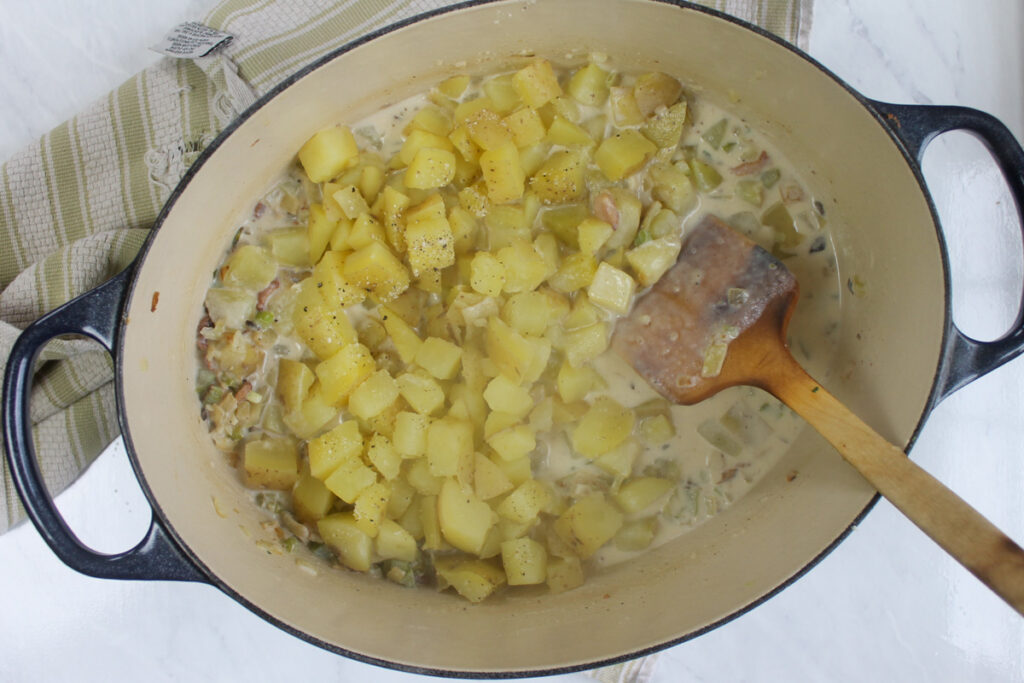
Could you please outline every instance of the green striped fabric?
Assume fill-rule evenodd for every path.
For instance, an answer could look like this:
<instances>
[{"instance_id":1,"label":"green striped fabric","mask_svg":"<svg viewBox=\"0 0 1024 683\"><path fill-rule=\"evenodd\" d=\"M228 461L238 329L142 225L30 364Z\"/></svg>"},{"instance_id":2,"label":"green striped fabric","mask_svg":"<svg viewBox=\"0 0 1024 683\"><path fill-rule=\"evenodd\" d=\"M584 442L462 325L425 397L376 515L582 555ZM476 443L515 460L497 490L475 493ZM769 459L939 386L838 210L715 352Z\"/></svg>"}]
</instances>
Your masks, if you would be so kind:
<instances>
[{"instance_id":1,"label":"green striped fabric","mask_svg":"<svg viewBox=\"0 0 1024 683\"><path fill-rule=\"evenodd\" d=\"M96 286L126 267L145 239L164 201L194 159L247 105L306 64L361 35L387 24L454 3L438 0L225 0L214 7L202 22L235 36L229 46L213 55L194 60L162 59L0 166L0 358L5 361L20 330L44 313ZM118 434L110 359L92 342L62 339L50 343L41 357L31 401L35 441L42 471L52 493L63 491ZM800 45L809 29L811 0L713 0L702 3L748 20ZM4 459L0 487L0 534L24 517Z\"/></svg>"}]
</instances>

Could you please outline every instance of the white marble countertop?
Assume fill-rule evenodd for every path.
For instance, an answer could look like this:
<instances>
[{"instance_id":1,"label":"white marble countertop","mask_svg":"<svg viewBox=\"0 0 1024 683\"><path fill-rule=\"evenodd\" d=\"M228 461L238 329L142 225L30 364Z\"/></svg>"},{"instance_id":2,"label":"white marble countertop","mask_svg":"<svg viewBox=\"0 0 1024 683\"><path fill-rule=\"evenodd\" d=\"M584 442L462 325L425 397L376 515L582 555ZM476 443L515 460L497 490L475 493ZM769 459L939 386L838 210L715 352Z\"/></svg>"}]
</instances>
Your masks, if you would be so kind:
<instances>
[{"instance_id":1,"label":"white marble countertop","mask_svg":"<svg viewBox=\"0 0 1024 683\"><path fill-rule=\"evenodd\" d=\"M1024 681L1024 621L940 550L883 500L842 544L804 577L749 614L660 655L653 681L839 681L894 680ZM60 563L29 524L0 537L0 679L7 681L64 680L287 680L299 673L308 680L415 681L421 677L366 666L323 651L272 627L208 585L105 581L78 575ZM986 110L1003 120L1020 140L1024 133L1024 5L1015 0L902 0L816 0L809 53L867 96L888 101L967 105ZM151 3L117 0L77 3L40 0L32 3L0 3L0 160L5 158L157 58L145 49L178 21L200 17L209 0L179 0ZM1015 318L1021 290L1021 248L1015 214L998 174L979 144L961 133L934 142L926 158L925 173L945 225L952 253L955 318L970 335L997 338ZM942 404L929 419L911 456L1016 539L1024 541L1024 391L1024 360L1016 361L964 389ZM148 525L148 507L133 478L122 447L114 446L57 503L84 541L101 551L115 552L133 545ZM576 674L549 679L560 681L591 680Z\"/></svg>"}]
</instances>

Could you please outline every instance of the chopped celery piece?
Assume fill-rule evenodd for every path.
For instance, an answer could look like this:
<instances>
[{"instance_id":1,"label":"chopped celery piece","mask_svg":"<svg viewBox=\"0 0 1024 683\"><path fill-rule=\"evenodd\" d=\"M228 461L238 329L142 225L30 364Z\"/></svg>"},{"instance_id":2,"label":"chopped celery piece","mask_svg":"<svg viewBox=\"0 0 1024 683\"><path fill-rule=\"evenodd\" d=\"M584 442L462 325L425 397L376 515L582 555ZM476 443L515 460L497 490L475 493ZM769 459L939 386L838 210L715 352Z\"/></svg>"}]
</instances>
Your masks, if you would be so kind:
<instances>
[{"instance_id":1,"label":"chopped celery piece","mask_svg":"<svg viewBox=\"0 0 1024 683\"><path fill-rule=\"evenodd\" d=\"M760 218L762 224L773 229L776 239L776 245L784 249L791 249L799 245L803 240L803 236L797 232L793 218L784 203L778 202L765 211Z\"/></svg>"},{"instance_id":2,"label":"chopped celery piece","mask_svg":"<svg viewBox=\"0 0 1024 683\"><path fill-rule=\"evenodd\" d=\"M718 149L721 145L728 124L727 119L723 118L706 130L702 137L713 149Z\"/></svg>"},{"instance_id":3,"label":"chopped celery piece","mask_svg":"<svg viewBox=\"0 0 1024 683\"><path fill-rule=\"evenodd\" d=\"M714 418L710 418L700 424L697 428L698 434L707 441L710 445L728 455L735 457L741 452L742 448L741 444L727 432L720 421Z\"/></svg>"},{"instance_id":4,"label":"chopped celery piece","mask_svg":"<svg viewBox=\"0 0 1024 683\"><path fill-rule=\"evenodd\" d=\"M275 317L273 313L267 310L258 312L254 318L254 322L261 328L266 328L272 325L274 322Z\"/></svg>"},{"instance_id":5,"label":"chopped celery piece","mask_svg":"<svg viewBox=\"0 0 1024 683\"><path fill-rule=\"evenodd\" d=\"M777 183L781 176L780 170L772 168L765 171L760 175L760 179L765 188L769 189Z\"/></svg>"},{"instance_id":6,"label":"chopped celery piece","mask_svg":"<svg viewBox=\"0 0 1024 683\"><path fill-rule=\"evenodd\" d=\"M695 183L700 191L706 192L715 189L722 181L722 176L713 167L698 159L693 159L689 162L689 166L694 178Z\"/></svg>"},{"instance_id":7,"label":"chopped celery piece","mask_svg":"<svg viewBox=\"0 0 1024 683\"><path fill-rule=\"evenodd\" d=\"M704 362L701 373L702 377L709 378L718 376L723 368L728 349L728 344L723 342L715 342L708 347L704 354Z\"/></svg>"},{"instance_id":8,"label":"chopped celery piece","mask_svg":"<svg viewBox=\"0 0 1024 683\"><path fill-rule=\"evenodd\" d=\"M763 201L763 187L759 182L751 180L742 180L737 183L737 195L742 199L753 206L760 207Z\"/></svg>"}]
</instances>

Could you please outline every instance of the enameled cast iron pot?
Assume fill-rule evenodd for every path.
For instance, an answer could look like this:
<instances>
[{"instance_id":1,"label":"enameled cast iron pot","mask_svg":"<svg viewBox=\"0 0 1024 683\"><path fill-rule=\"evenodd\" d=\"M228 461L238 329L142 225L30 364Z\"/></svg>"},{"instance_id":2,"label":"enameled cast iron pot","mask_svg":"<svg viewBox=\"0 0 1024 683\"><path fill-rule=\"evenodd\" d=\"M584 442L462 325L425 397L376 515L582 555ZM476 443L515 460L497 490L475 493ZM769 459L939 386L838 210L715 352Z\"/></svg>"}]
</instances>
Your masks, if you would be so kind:
<instances>
[{"instance_id":1,"label":"enameled cast iron pot","mask_svg":"<svg viewBox=\"0 0 1024 683\"><path fill-rule=\"evenodd\" d=\"M143 252L126 272L26 329L12 353L4 385L4 442L19 491L35 525L62 561L79 571L98 577L198 581L213 584L267 620L317 645L365 661L412 671L462 676L510 676L568 671L635 656L696 636L754 607L802 574L839 542L876 501L876 493L810 428L752 493L687 535L631 563L604 570L578 589L559 595L517 593L471 607L448 594L410 590L348 571L322 571L314 576L297 568L293 555L270 555L255 542L269 536L235 473L210 443L195 396L195 330L211 275L239 220L312 132L340 121L351 122L459 71L484 72L520 63L527 53L559 58L567 52L605 51L621 68L669 71L703 96L739 95L725 105L768 134L815 185L811 188L845 227L835 233L841 272L870 283L865 296L844 302L841 346L827 387L889 440L909 448L928 413L949 393L1024 350L1024 322L998 342L978 343L962 335L951 322L949 270L941 231L917 164L925 144L938 133L959 128L979 135L1002 168L1019 208L1024 197L1024 153L1005 127L991 117L971 109L892 105L868 101L800 52L758 29L703 8L653 0L526 0L464 5L373 34L308 67L252 107L206 150L169 199ZM140 545L120 555L100 555L83 546L63 522L38 474L29 435L28 396L34 357L46 340L71 332L98 339L115 358L121 426L133 467L154 510L152 526Z\"/></svg>"}]
</instances>

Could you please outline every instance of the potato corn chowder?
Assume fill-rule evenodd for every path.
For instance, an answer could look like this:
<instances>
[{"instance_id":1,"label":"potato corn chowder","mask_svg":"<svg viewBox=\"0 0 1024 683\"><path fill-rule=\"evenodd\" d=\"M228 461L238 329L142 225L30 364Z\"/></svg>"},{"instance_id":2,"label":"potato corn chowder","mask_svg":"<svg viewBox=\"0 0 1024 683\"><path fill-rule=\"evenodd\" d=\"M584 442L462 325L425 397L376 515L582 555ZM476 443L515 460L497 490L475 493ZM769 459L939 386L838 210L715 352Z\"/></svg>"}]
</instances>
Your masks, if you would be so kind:
<instances>
[{"instance_id":1,"label":"potato corn chowder","mask_svg":"<svg viewBox=\"0 0 1024 683\"><path fill-rule=\"evenodd\" d=\"M432 585L478 603L504 586L542 586L555 593L579 586L592 568L623 561L680 535L738 498L775 464L803 425L787 408L758 390L735 387L691 408L670 405L607 347L614 323L675 261L688 225L712 212L787 262L805 292L791 331L794 353L813 367L827 368L838 333L839 280L824 210L784 158L747 124L662 73L618 73L596 54L584 66L562 69L538 58L513 71L478 78L459 74L354 126L339 125L317 132L238 229L207 294L197 337L199 403L214 443L238 469L286 551L302 556L302 545L332 565L377 575L405 586Z\"/></svg>"}]
</instances>

